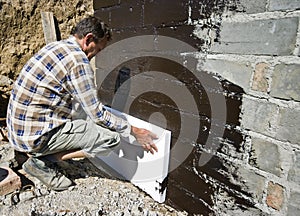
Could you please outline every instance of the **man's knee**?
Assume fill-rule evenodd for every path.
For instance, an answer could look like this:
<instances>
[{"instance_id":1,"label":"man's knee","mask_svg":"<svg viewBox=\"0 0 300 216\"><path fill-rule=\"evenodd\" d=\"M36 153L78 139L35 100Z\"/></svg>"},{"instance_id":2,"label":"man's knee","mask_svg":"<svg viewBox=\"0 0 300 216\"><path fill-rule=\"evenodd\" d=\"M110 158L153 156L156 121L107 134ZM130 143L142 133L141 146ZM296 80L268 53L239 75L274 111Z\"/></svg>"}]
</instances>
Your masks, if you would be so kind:
<instances>
[{"instance_id":1,"label":"man's knee","mask_svg":"<svg viewBox=\"0 0 300 216\"><path fill-rule=\"evenodd\" d=\"M85 144L83 148L83 150L89 157L93 157L97 155L106 155L118 146L120 142L120 134L114 131L112 131L108 129L98 125L94 123L89 122L88 125L88 130L86 135L86 139L84 140Z\"/></svg>"},{"instance_id":2,"label":"man's knee","mask_svg":"<svg viewBox=\"0 0 300 216\"><path fill-rule=\"evenodd\" d=\"M120 141L120 137L119 133L111 131L110 132L105 134L106 138L104 139L104 143L102 145L103 147L108 148L113 148L117 146L118 144L119 146Z\"/></svg>"}]
</instances>

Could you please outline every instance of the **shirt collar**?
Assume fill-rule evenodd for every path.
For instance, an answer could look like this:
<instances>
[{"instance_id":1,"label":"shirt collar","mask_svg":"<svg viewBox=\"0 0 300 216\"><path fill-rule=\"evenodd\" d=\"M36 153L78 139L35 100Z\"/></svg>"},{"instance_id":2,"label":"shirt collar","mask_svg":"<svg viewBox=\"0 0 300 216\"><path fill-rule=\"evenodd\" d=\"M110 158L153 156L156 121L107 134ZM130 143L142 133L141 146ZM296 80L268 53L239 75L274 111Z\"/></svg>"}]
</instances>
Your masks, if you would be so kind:
<instances>
[{"instance_id":1,"label":"shirt collar","mask_svg":"<svg viewBox=\"0 0 300 216\"><path fill-rule=\"evenodd\" d=\"M75 44L77 44L80 49L81 47L79 43L78 43L75 37L76 36L70 35L68 39L70 41Z\"/></svg>"}]
</instances>

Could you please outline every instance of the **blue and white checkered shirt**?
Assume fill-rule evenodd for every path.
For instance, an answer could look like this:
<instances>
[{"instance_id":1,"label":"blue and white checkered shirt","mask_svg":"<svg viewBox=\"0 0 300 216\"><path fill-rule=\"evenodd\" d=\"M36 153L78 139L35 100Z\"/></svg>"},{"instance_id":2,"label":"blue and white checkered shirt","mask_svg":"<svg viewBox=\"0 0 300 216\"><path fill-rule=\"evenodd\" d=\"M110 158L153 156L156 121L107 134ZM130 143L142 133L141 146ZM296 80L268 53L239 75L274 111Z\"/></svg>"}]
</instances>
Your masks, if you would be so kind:
<instances>
[{"instance_id":1,"label":"blue and white checkered shirt","mask_svg":"<svg viewBox=\"0 0 300 216\"><path fill-rule=\"evenodd\" d=\"M124 120L113 115L104 109L102 104L97 97L97 90L94 81L94 73L91 68L89 60L72 35L69 39L48 44L30 59L24 66L14 84L8 107L7 118L8 137L13 146L19 151L30 152L39 147L44 138L44 134L72 119L73 108L72 103L74 99L79 102L89 117L98 124L116 131L123 133L128 134L130 130L130 125Z\"/></svg>"}]
</instances>

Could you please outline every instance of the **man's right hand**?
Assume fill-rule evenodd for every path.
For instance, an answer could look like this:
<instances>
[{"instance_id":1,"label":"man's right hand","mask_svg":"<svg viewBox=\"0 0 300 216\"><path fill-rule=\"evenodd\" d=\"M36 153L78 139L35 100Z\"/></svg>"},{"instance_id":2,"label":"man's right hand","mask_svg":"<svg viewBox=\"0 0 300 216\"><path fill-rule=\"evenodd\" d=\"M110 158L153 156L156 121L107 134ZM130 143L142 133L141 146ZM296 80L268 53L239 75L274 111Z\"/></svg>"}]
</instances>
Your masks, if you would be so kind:
<instances>
[{"instance_id":1,"label":"man's right hand","mask_svg":"<svg viewBox=\"0 0 300 216\"><path fill-rule=\"evenodd\" d=\"M141 144L145 151L149 152L150 150L151 154L154 154L156 152L158 152L158 148L157 147L154 143L153 141L154 139L158 139L157 135L148 130L143 128L139 128L137 127L131 126L131 134L136 138L137 142L138 142Z\"/></svg>"}]
</instances>

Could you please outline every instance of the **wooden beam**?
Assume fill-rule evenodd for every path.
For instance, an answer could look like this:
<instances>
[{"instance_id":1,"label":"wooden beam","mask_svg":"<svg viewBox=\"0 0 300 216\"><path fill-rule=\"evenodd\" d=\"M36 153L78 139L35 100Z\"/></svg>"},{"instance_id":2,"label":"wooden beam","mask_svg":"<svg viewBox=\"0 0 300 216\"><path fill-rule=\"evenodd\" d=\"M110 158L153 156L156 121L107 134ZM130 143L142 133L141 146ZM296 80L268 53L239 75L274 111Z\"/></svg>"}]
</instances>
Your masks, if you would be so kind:
<instances>
[{"instance_id":1,"label":"wooden beam","mask_svg":"<svg viewBox=\"0 0 300 216\"><path fill-rule=\"evenodd\" d=\"M52 12L41 12L42 23L46 44L56 41L57 41L57 37L55 25L53 14Z\"/></svg>"}]
</instances>

